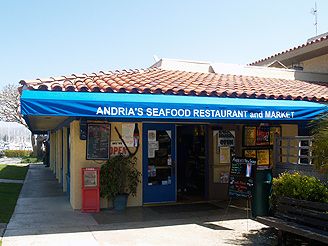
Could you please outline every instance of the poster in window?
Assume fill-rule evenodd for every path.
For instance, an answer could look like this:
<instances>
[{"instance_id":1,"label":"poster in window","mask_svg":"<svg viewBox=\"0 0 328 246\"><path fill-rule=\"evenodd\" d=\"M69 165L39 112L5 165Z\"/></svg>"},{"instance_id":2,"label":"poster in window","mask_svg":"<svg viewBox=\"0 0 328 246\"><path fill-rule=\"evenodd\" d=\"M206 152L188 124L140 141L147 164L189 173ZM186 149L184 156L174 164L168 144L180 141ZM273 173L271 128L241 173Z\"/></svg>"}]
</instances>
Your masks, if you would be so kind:
<instances>
[{"instance_id":1,"label":"poster in window","mask_svg":"<svg viewBox=\"0 0 328 246\"><path fill-rule=\"evenodd\" d=\"M261 150L257 150L257 165L260 166L269 166L270 164L270 150L268 149L265 149Z\"/></svg>"},{"instance_id":2,"label":"poster in window","mask_svg":"<svg viewBox=\"0 0 328 246\"><path fill-rule=\"evenodd\" d=\"M156 141L156 130L148 130L148 141L151 142Z\"/></svg>"},{"instance_id":3,"label":"poster in window","mask_svg":"<svg viewBox=\"0 0 328 246\"><path fill-rule=\"evenodd\" d=\"M275 135L280 136L281 136L281 128L279 127L270 127L270 145L273 145L274 143L274 139Z\"/></svg>"},{"instance_id":4,"label":"poster in window","mask_svg":"<svg viewBox=\"0 0 328 246\"><path fill-rule=\"evenodd\" d=\"M228 146L233 147L235 144L235 131L233 130L220 130L218 134L218 141L217 146L218 148L222 146Z\"/></svg>"},{"instance_id":5,"label":"poster in window","mask_svg":"<svg viewBox=\"0 0 328 246\"><path fill-rule=\"evenodd\" d=\"M230 163L230 147L220 147L220 163Z\"/></svg>"},{"instance_id":6,"label":"poster in window","mask_svg":"<svg viewBox=\"0 0 328 246\"><path fill-rule=\"evenodd\" d=\"M269 145L269 139L270 131L270 127L268 126L260 126L257 128L256 145Z\"/></svg>"},{"instance_id":7,"label":"poster in window","mask_svg":"<svg viewBox=\"0 0 328 246\"><path fill-rule=\"evenodd\" d=\"M122 137L127 147L134 147L134 132L135 124L133 123L123 123L122 126Z\"/></svg>"},{"instance_id":8,"label":"poster in window","mask_svg":"<svg viewBox=\"0 0 328 246\"><path fill-rule=\"evenodd\" d=\"M256 127L245 127L244 130L244 142L245 146L255 146L256 144Z\"/></svg>"},{"instance_id":9,"label":"poster in window","mask_svg":"<svg viewBox=\"0 0 328 246\"><path fill-rule=\"evenodd\" d=\"M248 149L249 150L244 150L244 157L248 158L252 158L256 159L257 157L257 155L256 150L252 150Z\"/></svg>"},{"instance_id":10,"label":"poster in window","mask_svg":"<svg viewBox=\"0 0 328 246\"><path fill-rule=\"evenodd\" d=\"M229 183L229 172L221 172L220 175L219 183L225 183L225 184Z\"/></svg>"},{"instance_id":11,"label":"poster in window","mask_svg":"<svg viewBox=\"0 0 328 246\"><path fill-rule=\"evenodd\" d=\"M109 159L109 153L110 145L109 147L110 133L110 125L108 124L101 124L93 123L95 124L90 123L92 124L88 124L87 143L87 159L102 160Z\"/></svg>"}]
</instances>

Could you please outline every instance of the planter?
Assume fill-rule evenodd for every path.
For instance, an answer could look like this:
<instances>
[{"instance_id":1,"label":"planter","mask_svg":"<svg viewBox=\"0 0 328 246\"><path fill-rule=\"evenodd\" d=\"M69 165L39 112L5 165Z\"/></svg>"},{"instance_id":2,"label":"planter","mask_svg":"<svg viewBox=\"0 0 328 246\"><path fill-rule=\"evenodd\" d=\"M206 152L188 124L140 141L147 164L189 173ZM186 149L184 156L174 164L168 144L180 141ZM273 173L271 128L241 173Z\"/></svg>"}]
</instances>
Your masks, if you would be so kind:
<instances>
[{"instance_id":1,"label":"planter","mask_svg":"<svg viewBox=\"0 0 328 246\"><path fill-rule=\"evenodd\" d=\"M113 200L113 203L114 209L118 211L122 211L126 209L127 205L128 194L119 194L121 195L117 195Z\"/></svg>"}]
</instances>

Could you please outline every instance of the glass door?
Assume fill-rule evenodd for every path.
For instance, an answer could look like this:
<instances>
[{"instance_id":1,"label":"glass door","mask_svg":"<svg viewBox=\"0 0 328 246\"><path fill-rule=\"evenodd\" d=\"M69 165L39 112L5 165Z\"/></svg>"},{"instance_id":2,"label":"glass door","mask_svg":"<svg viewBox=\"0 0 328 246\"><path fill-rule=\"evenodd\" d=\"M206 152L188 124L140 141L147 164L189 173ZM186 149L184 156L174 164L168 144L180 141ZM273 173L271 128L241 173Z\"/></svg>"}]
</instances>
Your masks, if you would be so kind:
<instances>
[{"instance_id":1,"label":"glass door","mask_svg":"<svg viewBox=\"0 0 328 246\"><path fill-rule=\"evenodd\" d=\"M176 161L175 144L175 124L144 124L143 127L143 203L151 203L172 202L176 202L176 169L175 165Z\"/></svg>"}]
</instances>

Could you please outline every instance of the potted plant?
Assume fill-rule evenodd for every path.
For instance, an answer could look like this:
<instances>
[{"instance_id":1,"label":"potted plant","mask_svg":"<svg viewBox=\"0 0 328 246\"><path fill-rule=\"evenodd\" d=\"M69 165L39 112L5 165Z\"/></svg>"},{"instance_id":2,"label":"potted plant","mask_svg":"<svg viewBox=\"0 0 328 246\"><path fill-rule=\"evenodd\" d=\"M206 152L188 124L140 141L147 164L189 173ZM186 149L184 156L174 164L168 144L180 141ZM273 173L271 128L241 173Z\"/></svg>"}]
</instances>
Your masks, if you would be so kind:
<instances>
[{"instance_id":1,"label":"potted plant","mask_svg":"<svg viewBox=\"0 0 328 246\"><path fill-rule=\"evenodd\" d=\"M127 200L129 195L135 196L137 191L137 186L140 180L141 173L137 170L136 165L136 157L127 157L120 155L111 158L101 167L100 174L100 196L111 200L112 198L114 209L119 210L123 210L126 208Z\"/></svg>"}]
</instances>

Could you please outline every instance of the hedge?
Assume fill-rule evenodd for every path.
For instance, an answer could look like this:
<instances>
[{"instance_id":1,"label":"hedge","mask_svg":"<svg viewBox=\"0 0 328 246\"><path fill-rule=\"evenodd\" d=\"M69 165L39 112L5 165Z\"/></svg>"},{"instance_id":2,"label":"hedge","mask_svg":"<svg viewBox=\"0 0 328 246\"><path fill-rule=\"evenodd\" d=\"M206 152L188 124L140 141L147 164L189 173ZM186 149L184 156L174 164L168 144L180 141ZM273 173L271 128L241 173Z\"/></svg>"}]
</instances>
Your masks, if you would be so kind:
<instances>
[{"instance_id":1,"label":"hedge","mask_svg":"<svg viewBox=\"0 0 328 246\"><path fill-rule=\"evenodd\" d=\"M279 175L279 177L273 179L272 191L271 198L271 203L274 209L276 204L279 197L288 197L297 199L310 201L317 202L323 202L328 203L328 187L324 184L317 178L312 176L303 175L297 172L293 173L284 173Z\"/></svg>"},{"instance_id":2,"label":"hedge","mask_svg":"<svg viewBox=\"0 0 328 246\"><path fill-rule=\"evenodd\" d=\"M5 156L8 157L30 157L30 156L32 153L32 151L26 150L5 150L4 153Z\"/></svg>"}]
</instances>

